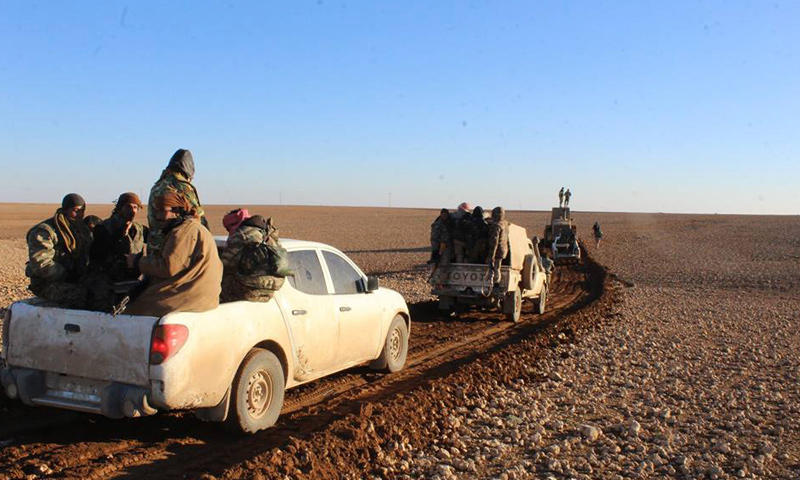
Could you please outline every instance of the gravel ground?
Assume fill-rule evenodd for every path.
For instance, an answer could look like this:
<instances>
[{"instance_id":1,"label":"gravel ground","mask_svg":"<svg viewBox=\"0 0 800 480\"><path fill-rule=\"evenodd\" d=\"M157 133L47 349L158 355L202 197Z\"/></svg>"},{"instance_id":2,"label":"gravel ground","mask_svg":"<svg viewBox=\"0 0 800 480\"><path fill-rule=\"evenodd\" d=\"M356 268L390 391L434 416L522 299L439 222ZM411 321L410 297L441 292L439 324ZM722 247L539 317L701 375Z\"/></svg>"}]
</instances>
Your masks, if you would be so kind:
<instances>
[{"instance_id":1,"label":"gravel ground","mask_svg":"<svg viewBox=\"0 0 800 480\"><path fill-rule=\"evenodd\" d=\"M400 469L407 478L631 478L654 477L701 478L800 478L800 403L799 266L800 224L796 217L744 217L583 214L578 219L584 232L599 217L606 237L599 250L589 246L590 253L626 286L608 322L549 352L530 368L545 381L498 384L468 397L467 403L445 417L442 445L411 452L411 460ZM759 241L766 231L771 232L769 245Z\"/></svg>"},{"instance_id":2,"label":"gravel ground","mask_svg":"<svg viewBox=\"0 0 800 480\"><path fill-rule=\"evenodd\" d=\"M455 376L430 381L430 391L397 395L390 408L416 414L404 421L379 404L355 417L337 422L319 435L365 438L353 445L374 445L367 450L302 450L316 439L298 440L282 450L291 461L254 459L223 476L231 478L258 478L259 468L269 477L267 465L279 465L287 477L359 478L370 475L387 478L800 478L799 392L800 222L797 217L576 213L580 234L587 238L592 223L599 219L606 237L600 249L586 245L593 258L606 267L616 287L612 299L570 316L595 316L594 327L553 337L553 347L527 354L525 342L464 366ZM425 283L426 229L434 213L416 210L399 211L399 221L411 224L388 233L371 231L366 239L352 237L348 225L357 225L366 210L340 209L340 217L326 212L278 218L285 231L299 238L318 238L319 232L306 232L310 219L323 219L333 235L328 241L348 252L367 272L379 274L384 284L402 291L410 302L428 299ZM24 245L19 239L0 241L3 305L26 294L19 260L24 261ZM548 215L540 212L511 212L511 219L539 233ZM370 225L392 212L371 213ZM299 459L311 466L306 470L290 467ZM362 474L353 473L354 465L360 465Z\"/></svg>"}]
</instances>

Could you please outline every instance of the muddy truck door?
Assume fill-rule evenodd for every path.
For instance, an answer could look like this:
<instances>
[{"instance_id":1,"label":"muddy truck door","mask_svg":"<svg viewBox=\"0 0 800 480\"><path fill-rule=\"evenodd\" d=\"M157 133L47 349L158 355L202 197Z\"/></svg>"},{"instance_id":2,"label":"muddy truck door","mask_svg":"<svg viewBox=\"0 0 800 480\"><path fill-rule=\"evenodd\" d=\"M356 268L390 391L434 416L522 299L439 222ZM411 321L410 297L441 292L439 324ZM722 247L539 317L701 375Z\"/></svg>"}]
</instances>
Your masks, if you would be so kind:
<instances>
[{"instance_id":1,"label":"muddy truck door","mask_svg":"<svg viewBox=\"0 0 800 480\"><path fill-rule=\"evenodd\" d=\"M106 313L37 306L37 300L14 303L6 320L11 322L4 326L4 355L6 364L3 374L3 383L7 393L15 393L26 404L69 408L102 414L102 391L113 383L149 388L149 357L152 331L159 318L153 317L120 315L115 317Z\"/></svg>"}]
</instances>

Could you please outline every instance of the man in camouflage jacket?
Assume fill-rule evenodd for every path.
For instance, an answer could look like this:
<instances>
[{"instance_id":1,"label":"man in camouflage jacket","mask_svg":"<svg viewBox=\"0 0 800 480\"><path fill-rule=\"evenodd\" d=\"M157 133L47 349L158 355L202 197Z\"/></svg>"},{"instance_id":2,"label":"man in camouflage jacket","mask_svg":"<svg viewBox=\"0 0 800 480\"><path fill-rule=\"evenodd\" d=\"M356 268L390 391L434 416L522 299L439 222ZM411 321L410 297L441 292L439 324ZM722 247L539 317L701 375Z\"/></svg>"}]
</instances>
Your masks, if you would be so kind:
<instances>
[{"instance_id":1,"label":"man in camouflage jacket","mask_svg":"<svg viewBox=\"0 0 800 480\"><path fill-rule=\"evenodd\" d=\"M223 266L223 271L221 303L243 300L261 302L268 302L273 295L284 283L284 278L280 276L271 274L277 272L269 272L269 267L243 265L243 257L248 245L255 246L265 241L265 234L267 244L277 247L276 251L283 252L278 239L278 231L272 224L270 219L266 219L260 215L255 215L244 220L230 236L223 251L220 256Z\"/></svg>"},{"instance_id":2,"label":"man in camouflage jacket","mask_svg":"<svg viewBox=\"0 0 800 480\"><path fill-rule=\"evenodd\" d=\"M498 206L492 210L492 222L490 223L488 247L488 255L486 259L486 263L492 266L493 276L493 284L498 285L501 279L501 267L502 261L508 253L508 223L505 219L505 213L503 208Z\"/></svg>"},{"instance_id":3,"label":"man in camouflage jacket","mask_svg":"<svg viewBox=\"0 0 800 480\"><path fill-rule=\"evenodd\" d=\"M158 198L167 193L176 193L185 197L202 223L205 224L204 212L196 189L191 182L194 176L195 168L191 152L185 149L179 149L173 155L158 181L151 187L148 203L148 223L150 230L147 243L149 255L158 255L164 243L165 235L163 231L164 223L159 221L156 215L154 207Z\"/></svg>"},{"instance_id":4,"label":"man in camouflage jacket","mask_svg":"<svg viewBox=\"0 0 800 480\"><path fill-rule=\"evenodd\" d=\"M80 195L72 193L65 196L62 201L62 206L58 209L53 217L38 224L29 230L26 237L28 247L29 259L26 265L25 273L30 279L29 289L34 295L54 302L66 308L84 308L87 300L87 289L81 282L81 277L87 272L91 237L90 232L82 221L85 211L85 202Z\"/></svg>"}]
</instances>

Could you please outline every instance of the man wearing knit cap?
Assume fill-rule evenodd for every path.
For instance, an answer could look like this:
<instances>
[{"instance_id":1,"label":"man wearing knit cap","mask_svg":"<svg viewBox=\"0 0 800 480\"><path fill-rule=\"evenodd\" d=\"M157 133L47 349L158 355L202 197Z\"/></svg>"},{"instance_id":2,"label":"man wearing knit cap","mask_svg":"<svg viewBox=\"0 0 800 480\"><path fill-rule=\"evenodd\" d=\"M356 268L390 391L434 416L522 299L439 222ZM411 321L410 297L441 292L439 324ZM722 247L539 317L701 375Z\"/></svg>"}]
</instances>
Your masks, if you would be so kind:
<instances>
[{"instance_id":1,"label":"man wearing knit cap","mask_svg":"<svg viewBox=\"0 0 800 480\"><path fill-rule=\"evenodd\" d=\"M96 226L93 232L94 238L90 252L90 269L92 273L90 308L94 310L110 310L114 303L114 283L135 280L140 276L137 270L127 267L126 254L138 254L144 251L147 241L149 228L134 220L143 206L138 195L130 191L120 195L116 201L110 217Z\"/></svg>"},{"instance_id":2,"label":"man wearing knit cap","mask_svg":"<svg viewBox=\"0 0 800 480\"><path fill-rule=\"evenodd\" d=\"M157 198L151 209L156 214L164 236L163 246L157 254L153 255L148 248L147 255L127 255L128 266L138 269L148 279L149 285L128 307L125 313L135 315L162 316L172 312L201 312L215 309L219 304L223 269L213 235L200 222L195 208L184 195L174 192L167 192Z\"/></svg>"},{"instance_id":3,"label":"man wearing knit cap","mask_svg":"<svg viewBox=\"0 0 800 480\"><path fill-rule=\"evenodd\" d=\"M173 155L158 181L152 187L148 202L148 224L150 228L150 233L147 244L149 253L158 255L164 242L165 236L162 232L164 225L158 219L154 207L158 198L170 192L181 194L193 208L201 222L205 222L203 209L200 203L197 191L191 182L195 173L195 166L191 152L185 149L178 149Z\"/></svg>"},{"instance_id":4,"label":"man wearing knit cap","mask_svg":"<svg viewBox=\"0 0 800 480\"><path fill-rule=\"evenodd\" d=\"M29 289L34 295L56 303L67 308L84 308L87 300L87 290L79 281L88 269L89 250L92 236L83 221L85 210L85 201L79 194L71 193L63 198L61 208L57 209L53 217L38 224L29 230L26 237L29 256L25 272L30 279Z\"/></svg>"}]
</instances>

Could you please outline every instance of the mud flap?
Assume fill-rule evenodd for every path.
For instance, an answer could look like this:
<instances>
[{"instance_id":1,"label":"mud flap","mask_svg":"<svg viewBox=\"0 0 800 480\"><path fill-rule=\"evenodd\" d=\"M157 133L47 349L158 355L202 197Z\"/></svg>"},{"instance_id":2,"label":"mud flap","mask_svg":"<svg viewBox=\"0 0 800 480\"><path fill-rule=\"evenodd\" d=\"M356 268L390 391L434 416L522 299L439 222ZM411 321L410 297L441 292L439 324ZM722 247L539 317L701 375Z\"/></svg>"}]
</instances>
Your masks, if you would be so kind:
<instances>
[{"instance_id":1,"label":"mud flap","mask_svg":"<svg viewBox=\"0 0 800 480\"><path fill-rule=\"evenodd\" d=\"M194 411L196 417L203 421L224 422L227 418L229 413L230 401L230 387L229 387L220 403L214 407L198 409Z\"/></svg>"}]
</instances>

